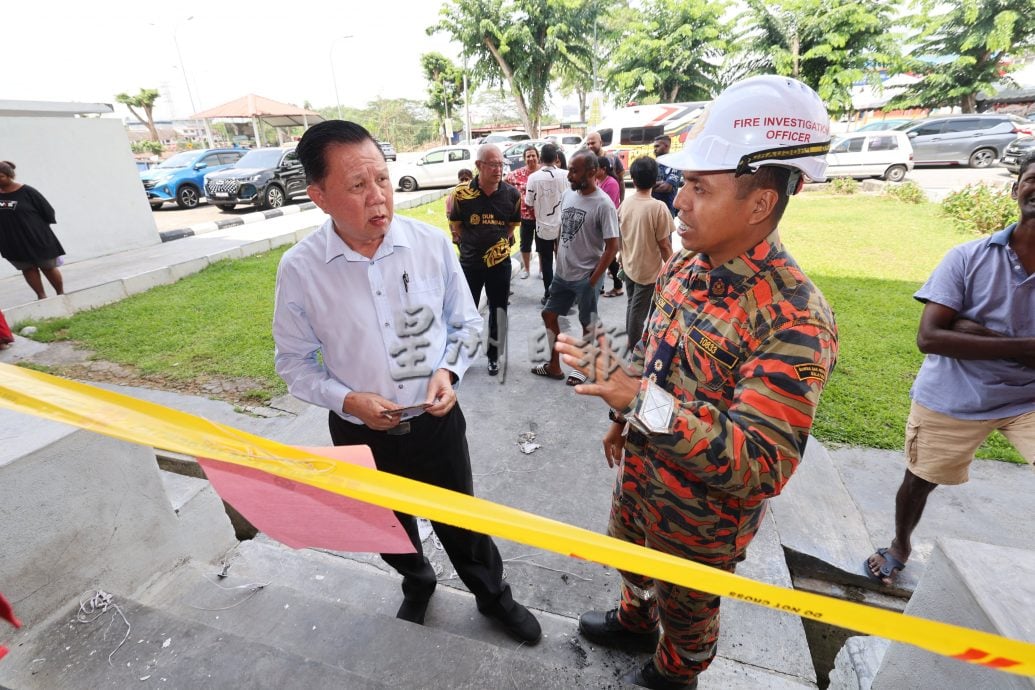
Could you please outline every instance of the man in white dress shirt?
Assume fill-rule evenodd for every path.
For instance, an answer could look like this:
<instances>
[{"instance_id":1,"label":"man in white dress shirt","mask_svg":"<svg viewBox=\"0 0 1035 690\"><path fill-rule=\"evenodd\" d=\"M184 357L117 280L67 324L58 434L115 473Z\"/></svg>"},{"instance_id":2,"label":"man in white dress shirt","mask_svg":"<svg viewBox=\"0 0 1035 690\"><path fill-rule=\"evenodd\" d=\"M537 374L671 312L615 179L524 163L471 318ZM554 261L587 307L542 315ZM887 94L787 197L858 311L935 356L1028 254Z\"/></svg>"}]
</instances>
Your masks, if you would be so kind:
<instances>
[{"instance_id":1,"label":"man in white dress shirt","mask_svg":"<svg viewBox=\"0 0 1035 690\"><path fill-rule=\"evenodd\" d=\"M473 487L465 421L454 390L476 354L482 322L449 239L438 229L405 217L393 217L393 190L384 156L367 130L354 123L336 120L310 127L296 148L307 175L309 197L330 216L321 228L284 254L278 269L273 331L276 348L275 368L295 397L329 409L330 434L335 445L369 445L380 470L472 495ZM542 635L534 615L512 598L510 586L502 580L502 560L490 537L436 522L432 525L461 580L476 597L478 610L501 625L514 638L533 645ZM382 554L382 558L402 575L404 599L397 617L423 625L427 605L436 585L436 574L423 554L414 516L397 513L415 548L416 554Z\"/></svg>"}]
</instances>

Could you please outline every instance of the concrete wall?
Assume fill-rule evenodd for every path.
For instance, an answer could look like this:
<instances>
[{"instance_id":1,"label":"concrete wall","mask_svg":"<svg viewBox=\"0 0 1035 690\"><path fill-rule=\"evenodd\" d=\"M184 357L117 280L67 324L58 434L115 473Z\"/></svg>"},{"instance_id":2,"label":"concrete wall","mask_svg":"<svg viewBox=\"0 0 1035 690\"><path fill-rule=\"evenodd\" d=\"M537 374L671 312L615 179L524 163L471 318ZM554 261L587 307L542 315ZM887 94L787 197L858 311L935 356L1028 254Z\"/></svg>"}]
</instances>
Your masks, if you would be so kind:
<instances>
[{"instance_id":1,"label":"concrete wall","mask_svg":"<svg viewBox=\"0 0 1035 690\"><path fill-rule=\"evenodd\" d=\"M0 116L0 159L16 163L18 180L39 190L55 208L57 223L52 227L67 252L65 262L72 262L109 254L123 250L159 244L161 240L139 179L122 122L116 119L57 117L32 117ZM18 274L7 261L0 263L0 277Z\"/></svg>"}]
</instances>

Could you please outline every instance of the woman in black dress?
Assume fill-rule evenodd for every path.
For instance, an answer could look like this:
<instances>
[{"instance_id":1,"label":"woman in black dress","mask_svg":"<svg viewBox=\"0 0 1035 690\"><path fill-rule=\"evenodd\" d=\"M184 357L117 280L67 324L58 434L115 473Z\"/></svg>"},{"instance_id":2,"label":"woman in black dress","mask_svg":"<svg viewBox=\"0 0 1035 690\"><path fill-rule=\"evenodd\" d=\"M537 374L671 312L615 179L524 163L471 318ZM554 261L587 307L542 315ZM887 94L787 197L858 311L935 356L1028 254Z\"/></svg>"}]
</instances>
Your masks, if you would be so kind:
<instances>
[{"instance_id":1,"label":"woman in black dress","mask_svg":"<svg viewBox=\"0 0 1035 690\"><path fill-rule=\"evenodd\" d=\"M44 274L59 296L64 294L62 277L58 267L58 260L65 252L49 225L56 222L54 210L42 194L32 187L15 181L15 165L8 161L0 161L0 255L21 271L27 283L35 292L39 300L46 297L40 273Z\"/></svg>"}]
</instances>

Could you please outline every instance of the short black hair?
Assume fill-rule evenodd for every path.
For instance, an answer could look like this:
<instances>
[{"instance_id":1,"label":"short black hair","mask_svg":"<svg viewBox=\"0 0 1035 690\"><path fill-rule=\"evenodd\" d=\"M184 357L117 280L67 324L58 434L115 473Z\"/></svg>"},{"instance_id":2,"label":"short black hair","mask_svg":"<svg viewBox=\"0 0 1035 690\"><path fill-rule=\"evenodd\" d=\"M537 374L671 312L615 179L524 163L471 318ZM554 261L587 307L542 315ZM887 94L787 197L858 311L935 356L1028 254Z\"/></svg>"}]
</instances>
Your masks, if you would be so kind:
<instances>
[{"instance_id":1,"label":"short black hair","mask_svg":"<svg viewBox=\"0 0 1035 690\"><path fill-rule=\"evenodd\" d=\"M598 157L587 147L576 152L571 159L571 163L579 159L585 159L585 164L588 171L595 171L599 168Z\"/></svg>"},{"instance_id":2,"label":"short black hair","mask_svg":"<svg viewBox=\"0 0 1035 690\"><path fill-rule=\"evenodd\" d=\"M656 142L663 141L667 143L671 144L671 136L663 134L654 138L653 141Z\"/></svg>"},{"instance_id":3,"label":"short black hair","mask_svg":"<svg viewBox=\"0 0 1035 690\"><path fill-rule=\"evenodd\" d=\"M1021 178L1026 172L1027 168L1035 164L1035 151L1033 151L1020 161L1017 178L1017 182L1019 182Z\"/></svg>"},{"instance_id":4,"label":"short black hair","mask_svg":"<svg viewBox=\"0 0 1035 690\"><path fill-rule=\"evenodd\" d=\"M757 168L753 173L740 175L735 178L737 187L736 198L743 199L754 189L770 189L778 193L778 199L773 212L774 223L779 223L789 201L788 186L792 170L786 167L771 165L764 165Z\"/></svg>"},{"instance_id":5,"label":"short black hair","mask_svg":"<svg viewBox=\"0 0 1035 690\"><path fill-rule=\"evenodd\" d=\"M657 180L658 165L655 159L649 156L641 156L633 161L630 167L630 175L633 181L634 185L637 189L652 189Z\"/></svg>"},{"instance_id":6,"label":"short black hair","mask_svg":"<svg viewBox=\"0 0 1035 690\"><path fill-rule=\"evenodd\" d=\"M361 125L350 121L340 120L328 120L310 127L303 135L297 145L296 151L305 171L308 183L319 183L327 176L326 150L331 146L337 144L356 144L370 141L381 150L373 136Z\"/></svg>"},{"instance_id":7,"label":"short black hair","mask_svg":"<svg viewBox=\"0 0 1035 690\"><path fill-rule=\"evenodd\" d=\"M603 170L603 172L609 176L612 175L613 169L611 160L606 156L602 155L597 157L598 167L599 170Z\"/></svg>"},{"instance_id":8,"label":"short black hair","mask_svg":"<svg viewBox=\"0 0 1035 690\"><path fill-rule=\"evenodd\" d=\"M552 143L547 143L542 148L540 155L541 160L544 164L551 165L558 160L558 146Z\"/></svg>"}]
</instances>

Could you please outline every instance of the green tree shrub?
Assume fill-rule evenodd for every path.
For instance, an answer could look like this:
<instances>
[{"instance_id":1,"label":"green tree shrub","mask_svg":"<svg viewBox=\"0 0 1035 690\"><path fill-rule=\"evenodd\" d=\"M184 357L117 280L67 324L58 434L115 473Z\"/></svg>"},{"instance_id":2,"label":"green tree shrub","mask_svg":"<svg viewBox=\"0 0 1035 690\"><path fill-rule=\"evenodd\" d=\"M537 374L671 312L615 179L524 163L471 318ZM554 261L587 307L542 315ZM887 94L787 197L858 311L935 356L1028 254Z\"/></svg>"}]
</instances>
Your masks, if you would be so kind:
<instances>
[{"instance_id":1,"label":"green tree shrub","mask_svg":"<svg viewBox=\"0 0 1035 690\"><path fill-rule=\"evenodd\" d=\"M843 177L841 178L834 178L831 182L831 188L834 193L849 195L857 193L859 190L859 182L852 178Z\"/></svg>"},{"instance_id":2,"label":"green tree shrub","mask_svg":"<svg viewBox=\"0 0 1035 690\"><path fill-rule=\"evenodd\" d=\"M1017 204L1006 189L982 184L968 185L962 189L948 195L942 203L942 211L952 218L961 228L975 231L982 234L988 234L996 231L1016 220L1018 211Z\"/></svg>"},{"instance_id":3,"label":"green tree shrub","mask_svg":"<svg viewBox=\"0 0 1035 690\"><path fill-rule=\"evenodd\" d=\"M161 155L163 151L163 146L160 142L151 140L141 140L137 141L131 142L131 151L134 153L148 153L156 155Z\"/></svg>"},{"instance_id":4,"label":"green tree shrub","mask_svg":"<svg viewBox=\"0 0 1035 690\"><path fill-rule=\"evenodd\" d=\"M926 195L920 185L914 181L910 180L902 183L887 185L884 193L906 203L919 204L926 202Z\"/></svg>"}]
</instances>

